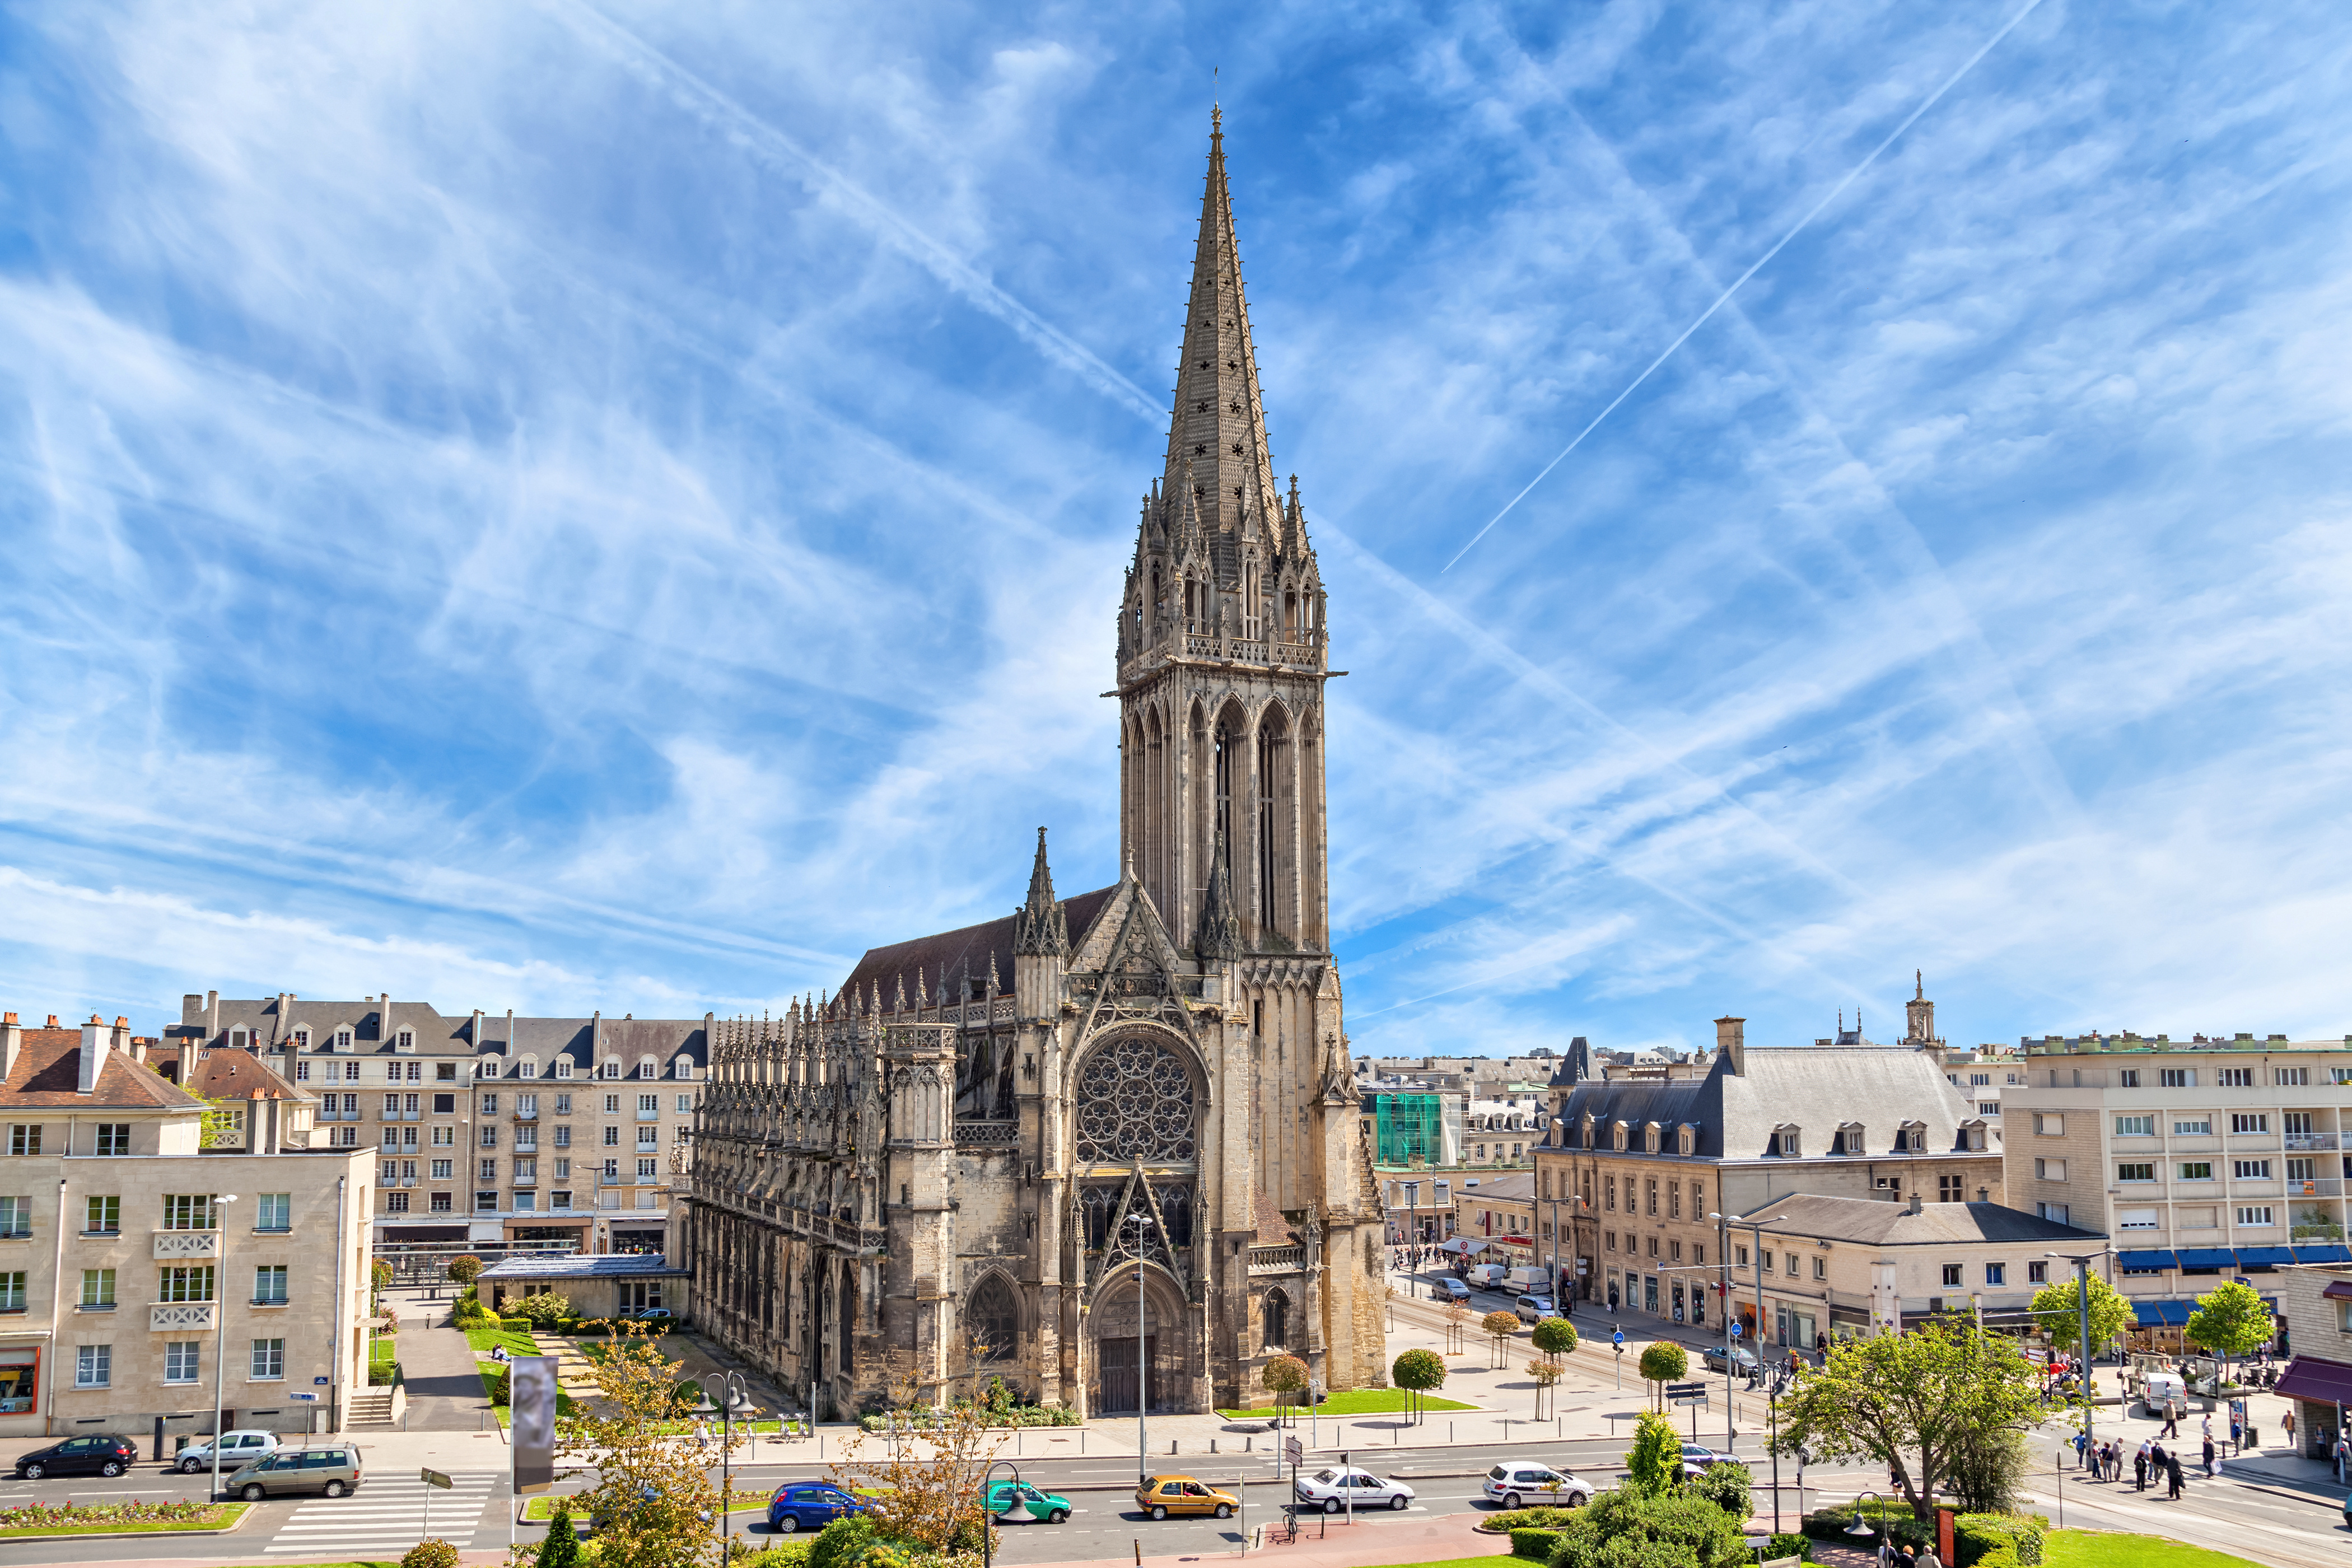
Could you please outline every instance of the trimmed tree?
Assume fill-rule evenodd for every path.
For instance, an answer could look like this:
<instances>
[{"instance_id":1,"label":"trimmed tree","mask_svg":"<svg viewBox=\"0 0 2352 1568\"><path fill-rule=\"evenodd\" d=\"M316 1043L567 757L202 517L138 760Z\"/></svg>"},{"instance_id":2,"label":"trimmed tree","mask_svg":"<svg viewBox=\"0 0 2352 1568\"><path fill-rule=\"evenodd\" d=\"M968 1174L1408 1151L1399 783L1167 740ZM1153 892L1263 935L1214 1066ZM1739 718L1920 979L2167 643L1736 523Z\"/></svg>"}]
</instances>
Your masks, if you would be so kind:
<instances>
[{"instance_id":1,"label":"trimmed tree","mask_svg":"<svg viewBox=\"0 0 2352 1568\"><path fill-rule=\"evenodd\" d=\"M1739 1568L1753 1562L1738 1523L1716 1505L1697 1496L1652 1492L1628 1487L1602 1493L1563 1522L1549 1561L1556 1568Z\"/></svg>"},{"instance_id":2,"label":"trimmed tree","mask_svg":"<svg viewBox=\"0 0 2352 1568\"><path fill-rule=\"evenodd\" d=\"M1540 1356L1528 1363L1528 1370L1535 1377L1538 1386L1535 1418L1541 1420L1548 1394L1565 1373L1563 1358L1576 1348L1579 1339L1573 1325L1563 1318L1552 1317L1540 1320L1531 1331L1531 1342Z\"/></svg>"},{"instance_id":3,"label":"trimmed tree","mask_svg":"<svg viewBox=\"0 0 2352 1568\"><path fill-rule=\"evenodd\" d=\"M1671 1342L1654 1342L1643 1351L1637 1368L1644 1380L1654 1384L1654 1399L1663 1402L1663 1384L1685 1378L1688 1368L1688 1357L1683 1347Z\"/></svg>"},{"instance_id":4,"label":"trimmed tree","mask_svg":"<svg viewBox=\"0 0 2352 1568\"><path fill-rule=\"evenodd\" d=\"M1422 1412L1421 1396L1443 1386L1447 1375L1446 1364L1434 1352L1419 1348L1402 1352L1392 1363L1391 1377L1394 1385L1408 1392L1411 1412L1418 1420Z\"/></svg>"},{"instance_id":5,"label":"trimmed tree","mask_svg":"<svg viewBox=\"0 0 2352 1568\"><path fill-rule=\"evenodd\" d=\"M2053 1280L2035 1293L2029 1310L2059 1351L2079 1350L2080 1300L2077 1279ZM2090 1320L2093 1348L2110 1342L2137 1321L2135 1307L2098 1276L2092 1274L2088 1280Z\"/></svg>"},{"instance_id":6,"label":"trimmed tree","mask_svg":"<svg viewBox=\"0 0 2352 1568\"><path fill-rule=\"evenodd\" d=\"M1507 1341L1520 1325L1517 1313L1496 1311L1485 1315L1481 1321L1482 1328L1490 1339L1490 1367L1502 1368L1507 1366Z\"/></svg>"},{"instance_id":7,"label":"trimmed tree","mask_svg":"<svg viewBox=\"0 0 2352 1568\"><path fill-rule=\"evenodd\" d=\"M557 1322L572 1315L572 1307L567 1297L550 1291L542 1290L521 1298L510 1305L509 1313L528 1320L541 1329L551 1329Z\"/></svg>"},{"instance_id":8,"label":"trimmed tree","mask_svg":"<svg viewBox=\"0 0 2352 1568\"><path fill-rule=\"evenodd\" d=\"M559 1505L535 1560L536 1568L580 1568L580 1544L568 1510Z\"/></svg>"},{"instance_id":9,"label":"trimmed tree","mask_svg":"<svg viewBox=\"0 0 2352 1568\"><path fill-rule=\"evenodd\" d=\"M2249 1354L2273 1338L2276 1329L2272 1313L2258 1293L2247 1285L2232 1279L2200 1298L2186 1326L2187 1339L2222 1356L2226 1362Z\"/></svg>"},{"instance_id":10,"label":"trimmed tree","mask_svg":"<svg viewBox=\"0 0 2352 1568\"><path fill-rule=\"evenodd\" d=\"M1281 1420L1281 1412L1285 1406L1297 1405L1301 1402L1286 1396L1304 1392L1309 1385L1309 1370L1306 1363L1297 1357L1283 1355L1271 1359L1263 1370L1262 1379L1267 1388L1274 1393L1277 1421Z\"/></svg>"},{"instance_id":11,"label":"trimmed tree","mask_svg":"<svg viewBox=\"0 0 2352 1568\"><path fill-rule=\"evenodd\" d=\"M461 1288L471 1287L483 1270L484 1265L478 1257L472 1255L461 1255L451 1259L446 1267L446 1277Z\"/></svg>"},{"instance_id":12,"label":"trimmed tree","mask_svg":"<svg viewBox=\"0 0 2352 1568\"><path fill-rule=\"evenodd\" d=\"M615 1322L604 1352L591 1366L598 1397L578 1402L556 1417L558 1450L580 1456L598 1484L569 1500L573 1508L599 1521L596 1559L600 1568L718 1568L719 1538L710 1527L720 1503L714 1476L704 1468L709 1459L697 1446L678 1442L665 1430L674 1413L674 1387L683 1366L663 1356L649 1338L630 1322ZM742 1436L712 1433L708 1441L711 1447L740 1445Z\"/></svg>"}]
</instances>

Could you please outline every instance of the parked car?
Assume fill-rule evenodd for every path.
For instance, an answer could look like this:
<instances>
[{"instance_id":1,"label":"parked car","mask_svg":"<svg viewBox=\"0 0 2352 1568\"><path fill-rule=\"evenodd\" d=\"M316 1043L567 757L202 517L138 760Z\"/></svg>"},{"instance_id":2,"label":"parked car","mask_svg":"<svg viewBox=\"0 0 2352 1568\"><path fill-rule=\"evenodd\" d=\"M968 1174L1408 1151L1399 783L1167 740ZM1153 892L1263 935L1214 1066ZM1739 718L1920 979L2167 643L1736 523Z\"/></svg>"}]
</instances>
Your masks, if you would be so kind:
<instances>
[{"instance_id":1,"label":"parked car","mask_svg":"<svg viewBox=\"0 0 2352 1568\"><path fill-rule=\"evenodd\" d=\"M250 1429L233 1429L222 1437L220 1468L224 1477L253 1460L276 1451L280 1444L273 1433ZM183 1474L193 1474L213 1468L212 1440L206 1437L193 1442L176 1457L176 1468Z\"/></svg>"},{"instance_id":2,"label":"parked car","mask_svg":"<svg viewBox=\"0 0 2352 1568\"><path fill-rule=\"evenodd\" d=\"M1482 1487L1483 1495L1513 1510L1535 1504L1577 1507L1591 1500L1596 1490L1591 1485L1570 1474L1538 1463L1523 1461L1497 1464L1487 1472Z\"/></svg>"},{"instance_id":3,"label":"parked car","mask_svg":"<svg viewBox=\"0 0 2352 1568\"><path fill-rule=\"evenodd\" d=\"M1469 1287L1460 1279L1449 1275L1440 1277L1435 1285L1442 1293L1452 1300L1466 1302L1472 1298Z\"/></svg>"},{"instance_id":4,"label":"parked car","mask_svg":"<svg viewBox=\"0 0 2352 1568\"><path fill-rule=\"evenodd\" d=\"M793 1481L778 1486L767 1508L770 1529L789 1534L803 1529L820 1530L835 1520L867 1510L868 1503L839 1487L822 1482Z\"/></svg>"},{"instance_id":5,"label":"parked car","mask_svg":"<svg viewBox=\"0 0 2352 1568\"><path fill-rule=\"evenodd\" d=\"M1154 1520L1163 1520L1171 1514L1213 1515L1218 1519L1230 1518L1238 1505L1238 1500L1188 1476L1161 1476L1150 1478L1136 1489L1137 1504Z\"/></svg>"},{"instance_id":6,"label":"parked car","mask_svg":"<svg viewBox=\"0 0 2352 1568\"><path fill-rule=\"evenodd\" d=\"M1001 1522L1038 1521L1057 1524L1066 1521L1074 1510L1068 1499L1043 1491L1024 1482L1000 1480L991 1485L982 1506Z\"/></svg>"},{"instance_id":7,"label":"parked car","mask_svg":"<svg viewBox=\"0 0 2352 1568\"><path fill-rule=\"evenodd\" d=\"M1361 1468L1324 1468L1312 1476L1302 1476L1295 1484L1295 1495L1300 1502L1320 1506L1327 1514L1381 1508L1401 1510L1410 1506L1415 1495L1412 1489L1401 1482L1385 1479Z\"/></svg>"},{"instance_id":8,"label":"parked car","mask_svg":"<svg viewBox=\"0 0 2352 1568\"><path fill-rule=\"evenodd\" d=\"M1684 1479L1688 1479L1703 1472L1718 1460L1730 1458L1694 1443L1683 1443L1680 1455Z\"/></svg>"},{"instance_id":9,"label":"parked car","mask_svg":"<svg viewBox=\"0 0 2352 1568\"><path fill-rule=\"evenodd\" d=\"M1517 1297L1515 1304L1517 1315L1522 1321L1532 1323L1556 1315L1552 1298L1546 1294L1524 1294Z\"/></svg>"},{"instance_id":10,"label":"parked car","mask_svg":"<svg viewBox=\"0 0 2352 1568\"><path fill-rule=\"evenodd\" d=\"M50 1475L98 1474L110 1478L121 1476L138 1458L135 1442L127 1437L115 1435L95 1435L69 1438L24 1455L14 1462L16 1479L37 1480Z\"/></svg>"},{"instance_id":11,"label":"parked car","mask_svg":"<svg viewBox=\"0 0 2352 1568\"><path fill-rule=\"evenodd\" d=\"M1727 1365L1742 1377L1750 1374L1756 1367L1756 1356L1743 1348L1717 1344L1706 1348L1701 1354L1703 1368L1711 1372L1726 1371Z\"/></svg>"},{"instance_id":12,"label":"parked car","mask_svg":"<svg viewBox=\"0 0 2352 1568\"><path fill-rule=\"evenodd\" d=\"M246 1464L224 1479L223 1491L248 1501L259 1501L266 1498L315 1492L332 1499L358 1489L362 1476L358 1448L345 1445L299 1449L284 1447Z\"/></svg>"},{"instance_id":13,"label":"parked car","mask_svg":"<svg viewBox=\"0 0 2352 1568\"><path fill-rule=\"evenodd\" d=\"M669 1310L657 1307L631 1310L619 1315L623 1318L631 1321L655 1322L666 1322L671 1320L673 1315Z\"/></svg>"}]
</instances>

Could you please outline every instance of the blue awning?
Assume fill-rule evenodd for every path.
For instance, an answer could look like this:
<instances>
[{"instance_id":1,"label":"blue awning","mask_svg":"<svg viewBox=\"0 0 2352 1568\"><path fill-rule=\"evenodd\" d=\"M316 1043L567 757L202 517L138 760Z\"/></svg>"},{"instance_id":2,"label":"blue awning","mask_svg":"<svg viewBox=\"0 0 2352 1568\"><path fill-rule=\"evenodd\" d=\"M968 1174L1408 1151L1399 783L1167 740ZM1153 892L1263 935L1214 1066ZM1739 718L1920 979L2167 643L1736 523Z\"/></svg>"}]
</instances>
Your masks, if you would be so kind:
<instances>
[{"instance_id":1,"label":"blue awning","mask_svg":"<svg viewBox=\"0 0 2352 1568\"><path fill-rule=\"evenodd\" d=\"M2175 1253L2168 1250L2123 1250L2116 1255L2117 1266L2126 1270L2145 1270L2169 1269L2175 1266Z\"/></svg>"},{"instance_id":2,"label":"blue awning","mask_svg":"<svg viewBox=\"0 0 2352 1568\"><path fill-rule=\"evenodd\" d=\"M2270 1267L2296 1262L2294 1249L2286 1247L2259 1247L2237 1248L2238 1262L2242 1268Z\"/></svg>"},{"instance_id":3,"label":"blue awning","mask_svg":"<svg viewBox=\"0 0 2352 1568\"><path fill-rule=\"evenodd\" d=\"M2322 1245L2299 1245L2294 1248L2295 1261L2302 1263L2335 1263L2352 1262L2352 1249L2340 1245L2326 1244Z\"/></svg>"},{"instance_id":4,"label":"blue awning","mask_svg":"<svg viewBox=\"0 0 2352 1568\"><path fill-rule=\"evenodd\" d=\"M2231 1250L2225 1248L2193 1248L2181 1250L2179 1255L2180 1267L2221 1268L2234 1267L2235 1257Z\"/></svg>"},{"instance_id":5,"label":"blue awning","mask_svg":"<svg viewBox=\"0 0 2352 1568\"><path fill-rule=\"evenodd\" d=\"M2133 1303L2140 1327L2186 1325L2193 1310L2193 1303L2175 1300L2139 1300Z\"/></svg>"}]
</instances>

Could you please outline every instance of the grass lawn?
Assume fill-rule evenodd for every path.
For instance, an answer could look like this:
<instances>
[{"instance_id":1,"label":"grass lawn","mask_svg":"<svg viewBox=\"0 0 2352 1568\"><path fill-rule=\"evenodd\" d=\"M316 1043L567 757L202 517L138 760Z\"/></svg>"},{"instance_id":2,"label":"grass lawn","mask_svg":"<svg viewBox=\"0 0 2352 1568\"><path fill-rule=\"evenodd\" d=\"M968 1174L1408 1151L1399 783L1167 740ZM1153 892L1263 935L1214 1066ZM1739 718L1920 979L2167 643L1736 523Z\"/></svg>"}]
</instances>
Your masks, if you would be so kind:
<instances>
[{"instance_id":1,"label":"grass lawn","mask_svg":"<svg viewBox=\"0 0 2352 1568\"><path fill-rule=\"evenodd\" d=\"M1406 1409L1406 1392L1396 1388L1333 1392L1318 1408L1324 1415L1349 1415L1402 1412ZM1431 1395L1421 1400L1421 1407L1430 1411L1467 1410L1477 1406ZM1278 1413L1273 1408L1242 1411L1219 1410L1218 1414L1228 1419L1271 1419ZM1282 1414L1304 1420L1307 1415L1306 1405L1285 1407Z\"/></svg>"},{"instance_id":2,"label":"grass lawn","mask_svg":"<svg viewBox=\"0 0 2352 1568\"><path fill-rule=\"evenodd\" d=\"M2069 1530L2046 1533L2043 1547L2045 1568L2256 1568L2252 1560L2155 1536Z\"/></svg>"},{"instance_id":3,"label":"grass lawn","mask_svg":"<svg viewBox=\"0 0 2352 1568\"><path fill-rule=\"evenodd\" d=\"M479 1357L488 1357L494 1347L503 1345L510 1355L537 1355L541 1353L530 1332L497 1327L476 1327L462 1330L469 1344Z\"/></svg>"},{"instance_id":4,"label":"grass lawn","mask_svg":"<svg viewBox=\"0 0 2352 1568\"><path fill-rule=\"evenodd\" d=\"M100 1523L86 1525L37 1525L16 1529L0 1530L0 1540L34 1536L89 1536L216 1531L235 1524L252 1505L241 1502L216 1504L208 1519L197 1521Z\"/></svg>"}]
</instances>

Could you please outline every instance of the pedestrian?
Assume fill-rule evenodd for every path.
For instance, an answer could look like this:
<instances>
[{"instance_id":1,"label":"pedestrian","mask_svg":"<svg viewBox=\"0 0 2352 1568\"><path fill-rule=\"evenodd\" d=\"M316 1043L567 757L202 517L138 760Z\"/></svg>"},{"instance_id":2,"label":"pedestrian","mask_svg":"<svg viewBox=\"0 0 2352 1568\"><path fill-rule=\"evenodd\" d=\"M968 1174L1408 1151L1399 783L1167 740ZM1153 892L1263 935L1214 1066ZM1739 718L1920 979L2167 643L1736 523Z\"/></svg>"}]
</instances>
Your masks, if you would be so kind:
<instances>
[{"instance_id":1,"label":"pedestrian","mask_svg":"<svg viewBox=\"0 0 2352 1568\"><path fill-rule=\"evenodd\" d=\"M2209 1436L2202 1440L2202 1454L2205 1476L2211 1479L2216 1474L2216 1446L2213 1439Z\"/></svg>"},{"instance_id":2,"label":"pedestrian","mask_svg":"<svg viewBox=\"0 0 2352 1568\"><path fill-rule=\"evenodd\" d=\"M2291 1404L2282 1415L2281 1425L2284 1434L2287 1447L2292 1451L2295 1446L2295 1413Z\"/></svg>"},{"instance_id":3,"label":"pedestrian","mask_svg":"<svg viewBox=\"0 0 2352 1568\"><path fill-rule=\"evenodd\" d=\"M2074 1445L2077 1449L2078 1468L2088 1469L2089 1465L2088 1453L2088 1438L2086 1435L2079 1431L2074 1435Z\"/></svg>"},{"instance_id":4,"label":"pedestrian","mask_svg":"<svg viewBox=\"0 0 2352 1568\"><path fill-rule=\"evenodd\" d=\"M2233 1405L2230 1426L2230 1443L2233 1454L2242 1453L2243 1445L2243 1426L2242 1418Z\"/></svg>"},{"instance_id":5,"label":"pedestrian","mask_svg":"<svg viewBox=\"0 0 2352 1568\"><path fill-rule=\"evenodd\" d=\"M2147 1472L2149 1461L2149 1441L2144 1438L2135 1453L2135 1490L2144 1492L2147 1489Z\"/></svg>"},{"instance_id":6,"label":"pedestrian","mask_svg":"<svg viewBox=\"0 0 2352 1568\"><path fill-rule=\"evenodd\" d=\"M2178 1437L2178 1420L2182 1408L2178 1403L2168 1400L2165 1408L2165 1424L2158 1436L2164 1437Z\"/></svg>"},{"instance_id":7,"label":"pedestrian","mask_svg":"<svg viewBox=\"0 0 2352 1568\"><path fill-rule=\"evenodd\" d=\"M1916 1568L1944 1568L1940 1559L1931 1543L1921 1549L1916 1559Z\"/></svg>"},{"instance_id":8,"label":"pedestrian","mask_svg":"<svg viewBox=\"0 0 2352 1568\"><path fill-rule=\"evenodd\" d=\"M2200 1436L2208 1442L2211 1439L2213 1433L2212 1424L2210 1412L2202 1417Z\"/></svg>"},{"instance_id":9,"label":"pedestrian","mask_svg":"<svg viewBox=\"0 0 2352 1568\"><path fill-rule=\"evenodd\" d=\"M2179 1500L2183 1495L2183 1474L2179 1458L2177 1453L2168 1455L2167 1468L2169 1500Z\"/></svg>"},{"instance_id":10,"label":"pedestrian","mask_svg":"<svg viewBox=\"0 0 2352 1568\"><path fill-rule=\"evenodd\" d=\"M1916 1558L1914 1549L1906 1542L1899 1545L1895 1559L1898 1568L1916 1568Z\"/></svg>"}]
</instances>

